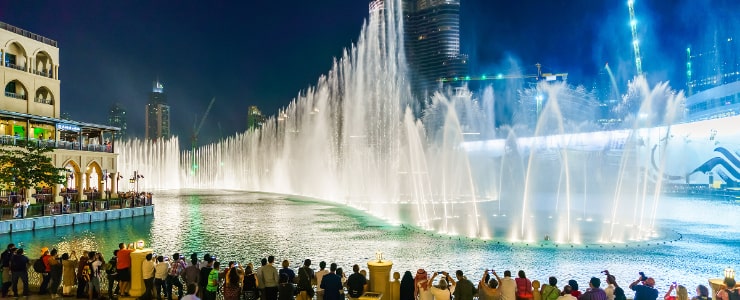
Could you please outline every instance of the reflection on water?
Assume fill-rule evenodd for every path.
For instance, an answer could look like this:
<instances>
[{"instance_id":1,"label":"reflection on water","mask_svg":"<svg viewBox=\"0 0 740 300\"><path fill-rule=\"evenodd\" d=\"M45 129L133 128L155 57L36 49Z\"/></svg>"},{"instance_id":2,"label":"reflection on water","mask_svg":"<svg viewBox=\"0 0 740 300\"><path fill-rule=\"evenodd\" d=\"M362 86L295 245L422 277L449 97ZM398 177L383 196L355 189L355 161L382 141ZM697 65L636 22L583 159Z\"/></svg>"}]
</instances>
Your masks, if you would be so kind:
<instances>
[{"instance_id":1,"label":"reflection on water","mask_svg":"<svg viewBox=\"0 0 740 300\"><path fill-rule=\"evenodd\" d=\"M665 231L675 231L675 236L683 236L679 241L664 240L652 241L650 247L645 244L576 246L572 250L569 245L520 245L514 246L447 236L442 237L388 225L361 212L328 203L269 194L222 191L183 191L155 195L155 215L135 218L5 235L0 236L1 245L11 242L22 245L32 259L43 246L56 247L62 253L74 250L102 250L107 258L120 242L132 242L143 238L156 252L168 255L177 252L189 254L193 252L214 254L222 261L234 260L257 263L262 256L274 255L279 259L289 259L297 267L303 259L310 258L314 261L336 262L347 270L354 263L362 264L375 257L375 251L383 251L383 258L394 261L394 271L415 270L419 268L436 271L461 269L473 279L477 279L485 268L525 270L530 278L546 282L546 277L554 275L562 282L572 278L585 284L591 276L603 276L599 273L605 269L616 275L619 283L624 286L636 278L639 271L656 278L658 288L664 293L672 281L691 287L707 283L707 278L719 277L725 267L738 268L736 257L727 253L739 253L740 247L735 239L740 231L736 216L740 215L740 206L726 201L667 198L661 201L667 208L658 225Z\"/></svg>"}]
</instances>

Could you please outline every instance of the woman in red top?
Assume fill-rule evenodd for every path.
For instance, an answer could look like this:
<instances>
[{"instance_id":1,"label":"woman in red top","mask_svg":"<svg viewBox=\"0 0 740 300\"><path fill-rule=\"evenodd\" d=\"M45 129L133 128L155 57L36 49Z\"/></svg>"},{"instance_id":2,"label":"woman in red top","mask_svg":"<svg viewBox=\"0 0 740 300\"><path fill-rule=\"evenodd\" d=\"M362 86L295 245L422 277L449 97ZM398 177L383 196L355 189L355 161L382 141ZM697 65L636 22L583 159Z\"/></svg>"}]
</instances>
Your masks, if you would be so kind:
<instances>
[{"instance_id":1,"label":"woman in red top","mask_svg":"<svg viewBox=\"0 0 740 300\"><path fill-rule=\"evenodd\" d=\"M515 280L517 288L516 294L517 300L528 300L533 299L532 288L532 284L530 280L526 278L525 272L522 270L518 270L518 276Z\"/></svg>"}]
</instances>

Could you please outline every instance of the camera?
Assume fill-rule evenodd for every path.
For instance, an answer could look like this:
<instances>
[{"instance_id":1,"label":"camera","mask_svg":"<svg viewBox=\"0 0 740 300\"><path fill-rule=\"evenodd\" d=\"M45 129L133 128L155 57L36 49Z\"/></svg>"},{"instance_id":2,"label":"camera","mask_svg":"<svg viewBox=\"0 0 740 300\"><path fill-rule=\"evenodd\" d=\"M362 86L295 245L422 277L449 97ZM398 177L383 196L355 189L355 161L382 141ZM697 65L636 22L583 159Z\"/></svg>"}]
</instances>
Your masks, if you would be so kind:
<instances>
[{"instance_id":1,"label":"camera","mask_svg":"<svg viewBox=\"0 0 740 300\"><path fill-rule=\"evenodd\" d=\"M643 281L647 280L647 277L644 272L639 272L639 274L641 277L641 281Z\"/></svg>"}]
</instances>

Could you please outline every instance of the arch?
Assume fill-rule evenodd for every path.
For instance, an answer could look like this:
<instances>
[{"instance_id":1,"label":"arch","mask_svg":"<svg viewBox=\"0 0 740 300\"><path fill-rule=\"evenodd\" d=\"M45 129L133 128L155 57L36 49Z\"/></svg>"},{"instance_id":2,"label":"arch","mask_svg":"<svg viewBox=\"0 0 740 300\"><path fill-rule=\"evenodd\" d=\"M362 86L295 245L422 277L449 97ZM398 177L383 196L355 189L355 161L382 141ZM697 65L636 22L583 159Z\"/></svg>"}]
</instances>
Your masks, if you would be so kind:
<instances>
[{"instance_id":1,"label":"arch","mask_svg":"<svg viewBox=\"0 0 740 300\"><path fill-rule=\"evenodd\" d=\"M78 163L74 159L69 159L63 163L63 168L67 169L67 179L65 185L66 189L77 189L78 186L77 182L81 179L82 174L81 169Z\"/></svg>"},{"instance_id":2,"label":"arch","mask_svg":"<svg viewBox=\"0 0 740 300\"><path fill-rule=\"evenodd\" d=\"M46 77L53 77L53 70L54 64L52 56L44 50L40 49L35 51L33 55L34 61L33 72L38 75Z\"/></svg>"},{"instance_id":3,"label":"arch","mask_svg":"<svg viewBox=\"0 0 740 300\"><path fill-rule=\"evenodd\" d=\"M18 80L12 80L6 84L4 88L4 92L5 96L18 99L28 100L28 92L26 88L23 83Z\"/></svg>"},{"instance_id":4,"label":"arch","mask_svg":"<svg viewBox=\"0 0 740 300\"><path fill-rule=\"evenodd\" d=\"M34 100L35 102L53 105L54 103L54 96L51 91L47 87L43 86L36 90Z\"/></svg>"},{"instance_id":5,"label":"arch","mask_svg":"<svg viewBox=\"0 0 740 300\"><path fill-rule=\"evenodd\" d=\"M103 178L103 174L102 169L100 165L97 161L93 160L93 161L89 162L85 170L85 185L84 189L86 192L93 189L97 191L101 191L101 179Z\"/></svg>"},{"instance_id":6,"label":"arch","mask_svg":"<svg viewBox=\"0 0 740 300\"><path fill-rule=\"evenodd\" d=\"M11 40L6 43L5 50L5 61L1 63L5 66L25 71L28 59L27 53L25 49L19 41Z\"/></svg>"}]
</instances>

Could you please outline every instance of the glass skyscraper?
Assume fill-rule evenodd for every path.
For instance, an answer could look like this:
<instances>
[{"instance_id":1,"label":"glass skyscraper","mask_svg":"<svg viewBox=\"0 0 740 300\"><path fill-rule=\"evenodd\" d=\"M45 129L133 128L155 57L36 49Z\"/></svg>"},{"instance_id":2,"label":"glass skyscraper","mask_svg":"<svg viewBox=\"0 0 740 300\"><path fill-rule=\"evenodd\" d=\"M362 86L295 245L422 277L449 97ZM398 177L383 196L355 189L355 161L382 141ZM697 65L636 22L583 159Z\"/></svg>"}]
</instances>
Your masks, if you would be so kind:
<instances>
[{"instance_id":1,"label":"glass skyscraper","mask_svg":"<svg viewBox=\"0 0 740 300\"><path fill-rule=\"evenodd\" d=\"M160 82L156 81L153 89L149 97L149 101L146 106L145 124L146 130L145 139L150 140L157 140L163 138L168 138L170 135L170 108L167 104L167 100L166 95L163 90L163 86Z\"/></svg>"},{"instance_id":2,"label":"glass skyscraper","mask_svg":"<svg viewBox=\"0 0 740 300\"><path fill-rule=\"evenodd\" d=\"M412 85L417 96L422 96L438 87L440 78L466 76L468 71L467 56L460 52L460 0L403 0L403 6L405 17L404 21L406 54L410 66Z\"/></svg>"}]
</instances>

